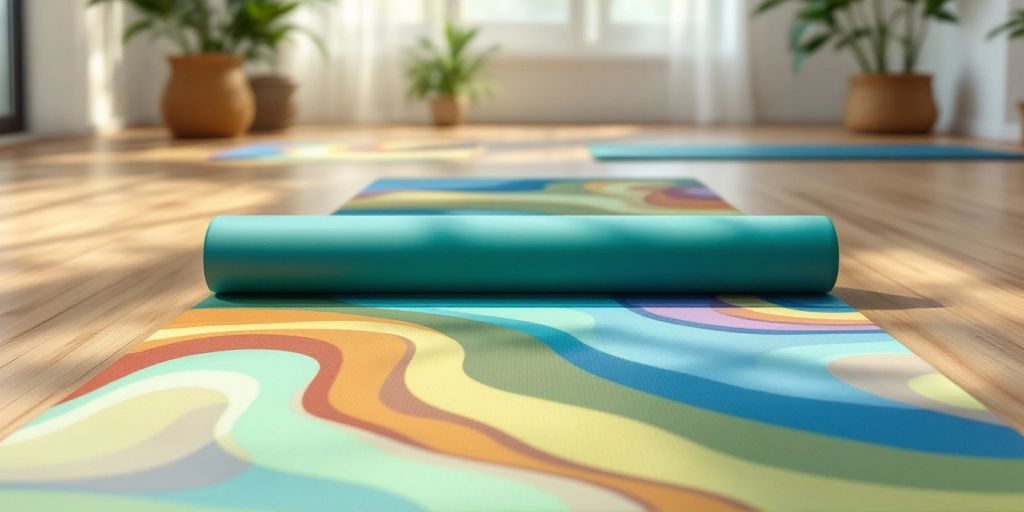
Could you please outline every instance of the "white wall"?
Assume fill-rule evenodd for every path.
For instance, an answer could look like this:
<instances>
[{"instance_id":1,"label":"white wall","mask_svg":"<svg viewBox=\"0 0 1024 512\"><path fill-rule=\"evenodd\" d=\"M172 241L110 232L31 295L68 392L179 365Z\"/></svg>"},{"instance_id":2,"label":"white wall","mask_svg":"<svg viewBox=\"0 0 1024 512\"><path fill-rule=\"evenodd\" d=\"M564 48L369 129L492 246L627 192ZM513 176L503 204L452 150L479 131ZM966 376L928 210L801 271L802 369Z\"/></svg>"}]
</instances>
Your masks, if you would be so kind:
<instances>
[{"instance_id":1,"label":"white wall","mask_svg":"<svg viewBox=\"0 0 1024 512\"><path fill-rule=\"evenodd\" d=\"M121 59L120 31L123 24L123 8L117 4L87 9L84 0L41 0L25 2L26 100L27 126L31 133L49 136L73 135L91 131L98 127L113 129L121 125L120 100L123 89Z\"/></svg>"},{"instance_id":2,"label":"white wall","mask_svg":"<svg viewBox=\"0 0 1024 512\"><path fill-rule=\"evenodd\" d=\"M87 77L88 53L85 48L84 7L73 8L69 2L27 2L25 6L26 39L25 43L27 122L29 131L50 135L80 132L89 129Z\"/></svg>"},{"instance_id":3,"label":"white wall","mask_svg":"<svg viewBox=\"0 0 1024 512\"><path fill-rule=\"evenodd\" d=\"M1010 43L1004 39L1002 43L1007 45L1006 54L1006 99L1004 108L1003 119L1007 122L1004 128L1004 135L1013 139L1019 139L1020 133L1019 127L1020 123L1018 104L1024 101L1024 41L1018 40ZM1006 9L1006 13L1000 21L1006 17L1009 12L1024 9L1024 0L1012 0Z\"/></svg>"},{"instance_id":4,"label":"white wall","mask_svg":"<svg viewBox=\"0 0 1024 512\"><path fill-rule=\"evenodd\" d=\"M483 101L473 108L471 119L502 122L572 122L589 123L612 122L666 122L669 114L668 67L662 59L640 58L578 59L562 58L507 58L495 61L492 71L501 87L499 101Z\"/></svg>"},{"instance_id":5,"label":"white wall","mask_svg":"<svg viewBox=\"0 0 1024 512\"><path fill-rule=\"evenodd\" d=\"M1020 40L1010 41L1003 37L986 41L983 36L995 25L1006 20L1012 12L1024 8L1024 0L989 0L984 2L962 2L962 30L966 39L962 47L962 59L964 71L961 75L957 109L957 130L980 137L1007 140L1020 140L1020 121L1017 104L1024 101L1024 43Z\"/></svg>"},{"instance_id":6,"label":"white wall","mask_svg":"<svg viewBox=\"0 0 1024 512\"><path fill-rule=\"evenodd\" d=\"M156 124L160 122L160 99L164 85L169 76L169 66L166 55L172 53L166 44L143 37L137 37L125 47L123 65L127 75L125 79L130 85L123 90L121 115L125 124L131 126Z\"/></svg>"},{"instance_id":7,"label":"white wall","mask_svg":"<svg viewBox=\"0 0 1024 512\"><path fill-rule=\"evenodd\" d=\"M850 55L833 53L827 50L821 55L816 55L806 61L799 72L794 71L792 57L788 50L788 38L789 24L797 5L784 5L753 20L750 25L750 52L757 121L769 123L795 123L799 122L832 123L841 120L847 76L857 71L855 63Z\"/></svg>"},{"instance_id":8,"label":"white wall","mask_svg":"<svg viewBox=\"0 0 1024 512\"><path fill-rule=\"evenodd\" d=\"M962 64L956 106L956 127L958 131L986 138L1013 140L1019 137L1018 118L1015 104L1024 97L1024 43L1009 41L1004 37L986 41L985 35L992 27L1006 20L1011 10L1024 7L1024 1L989 0L984 2L961 2L961 31L960 60Z\"/></svg>"}]
</instances>

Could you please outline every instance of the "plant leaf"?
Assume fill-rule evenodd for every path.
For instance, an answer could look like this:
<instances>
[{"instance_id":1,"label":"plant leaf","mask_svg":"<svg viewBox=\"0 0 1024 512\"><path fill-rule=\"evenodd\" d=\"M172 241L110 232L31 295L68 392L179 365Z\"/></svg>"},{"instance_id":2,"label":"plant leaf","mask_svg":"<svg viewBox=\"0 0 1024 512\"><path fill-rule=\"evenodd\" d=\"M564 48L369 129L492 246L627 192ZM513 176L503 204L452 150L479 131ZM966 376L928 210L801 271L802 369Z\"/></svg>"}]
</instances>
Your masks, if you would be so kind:
<instances>
[{"instance_id":1,"label":"plant leaf","mask_svg":"<svg viewBox=\"0 0 1024 512\"><path fill-rule=\"evenodd\" d=\"M1012 40L1015 36L1011 35L1018 30L1024 27L1024 9L1018 9L1010 19L996 26L987 33L987 39L991 39L1005 32L1010 32L1009 36Z\"/></svg>"},{"instance_id":2,"label":"plant leaf","mask_svg":"<svg viewBox=\"0 0 1024 512\"><path fill-rule=\"evenodd\" d=\"M479 28L460 27L446 20L440 45L424 37L419 39L415 45L407 50L408 61L405 68L405 73L408 83L407 91L410 97L423 99L436 95L468 96L471 100L480 97L484 91L490 91L491 87L483 73L488 61L498 50L498 46L492 46L478 52L471 52L470 47L479 33Z\"/></svg>"},{"instance_id":3,"label":"plant leaf","mask_svg":"<svg viewBox=\"0 0 1024 512\"><path fill-rule=\"evenodd\" d=\"M869 29L861 28L848 33L844 35L836 41L833 47L834 50L840 50L871 34Z\"/></svg>"},{"instance_id":4,"label":"plant leaf","mask_svg":"<svg viewBox=\"0 0 1024 512\"><path fill-rule=\"evenodd\" d=\"M758 16L790 0L762 0L755 8L752 13L752 16Z\"/></svg>"},{"instance_id":5,"label":"plant leaf","mask_svg":"<svg viewBox=\"0 0 1024 512\"><path fill-rule=\"evenodd\" d=\"M151 29L156 21L151 18L143 18L129 25L122 34L122 43L126 44L136 36L142 32Z\"/></svg>"}]
</instances>

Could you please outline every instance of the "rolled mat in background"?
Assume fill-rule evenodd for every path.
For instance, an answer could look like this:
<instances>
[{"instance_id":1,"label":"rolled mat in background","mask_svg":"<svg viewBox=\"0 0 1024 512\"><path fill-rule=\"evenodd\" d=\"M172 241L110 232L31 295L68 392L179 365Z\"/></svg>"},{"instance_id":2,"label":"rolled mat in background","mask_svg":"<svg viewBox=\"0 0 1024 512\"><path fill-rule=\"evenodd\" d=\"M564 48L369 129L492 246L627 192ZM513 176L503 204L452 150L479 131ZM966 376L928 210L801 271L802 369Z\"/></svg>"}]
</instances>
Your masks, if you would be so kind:
<instances>
[{"instance_id":1,"label":"rolled mat in background","mask_svg":"<svg viewBox=\"0 0 1024 512\"><path fill-rule=\"evenodd\" d=\"M209 289L219 293L825 293L834 287L838 270L838 242L831 220L821 216L644 216L436 216L390 215L386 216L231 216L214 218L208 229L204 251L204 268Z\"/></svg>"}]
</instances>

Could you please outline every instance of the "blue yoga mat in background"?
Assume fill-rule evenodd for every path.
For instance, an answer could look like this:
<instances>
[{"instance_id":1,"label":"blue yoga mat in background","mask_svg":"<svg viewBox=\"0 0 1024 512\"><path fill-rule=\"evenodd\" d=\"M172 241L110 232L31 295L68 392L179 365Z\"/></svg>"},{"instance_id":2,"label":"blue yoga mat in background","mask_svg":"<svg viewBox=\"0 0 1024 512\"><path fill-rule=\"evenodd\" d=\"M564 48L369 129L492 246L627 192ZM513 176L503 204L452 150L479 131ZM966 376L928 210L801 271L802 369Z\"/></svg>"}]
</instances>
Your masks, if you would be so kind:
<instances>
[{"instance_id":1,"label":"blue yoga mat in background","mask_svg":"<svg viewBox=\"0 0 1024 512\"><path fill-rule=\"evenodd\" d=\"M1024 153L1019 152L994 150L958 145L922 144L897 145L892 144L804 145L739 144L684 144L660 145L638 144L594 144L589 147L592 156L598 160L1015 160L1024 159Z\"/></svg>"}]
</instances>

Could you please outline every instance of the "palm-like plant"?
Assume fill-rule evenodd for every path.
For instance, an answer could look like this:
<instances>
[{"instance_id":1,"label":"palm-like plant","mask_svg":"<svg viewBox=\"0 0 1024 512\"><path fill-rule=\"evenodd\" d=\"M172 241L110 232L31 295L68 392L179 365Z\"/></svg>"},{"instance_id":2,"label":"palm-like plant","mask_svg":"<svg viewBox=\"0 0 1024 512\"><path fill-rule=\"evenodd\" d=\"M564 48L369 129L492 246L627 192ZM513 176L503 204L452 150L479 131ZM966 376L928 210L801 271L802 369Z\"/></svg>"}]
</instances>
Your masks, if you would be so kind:
<instances>
[{"instance_id":1,"label":"palm-like plant","mask_svg":"<svg viewBox=\"0 0 1024 512\"><path fill-rule=\"evenodd\" d=\"M421 38L416 46L409 51L409 61L405 71L409 81L408 92L410 96L421 99L438 96L447 97L465 97L474 100L492 91L492 82L486 74L485 66L489 57L498 51L498 46L494 45L476 53L471 52L469 47L480 31L476 28L460 28L447 21L444 27L444 43L440 45L425 37Z\"/></svg>"},{"instance_id":2,"label":"palm-like plant","mask_svg":"<svg viewBox=\"0 0 1024 512\"><path fill-rule=\"evenodd\" d=\"M203 0L131 0L129 2L139 14L140 19L127 27L121 39L126 43L144 32L151 32L153 36L170 40L181 54L199 53L194 45L195 40L202 44L201 33L205 31L200 20L210 18L209 6ZM104 3L110 3L116 0L89 0L88 5L92 6Z\"/></svg>"},{"instance_id":3,"label":"palm-like plant","mask_svg":"<svg viewBox=\"0 0 1024 512\"><path fill-rule=\"evenodd\" d=\"M273 62L277 56L282 44L296 34L302 34L312 41L322 55L326 55L326 50L321 38L307 29L289 22L289 16L297 9L304 5L320 3L325 4L334 0L227 0L228 12L228 20L224 27L224 38L232 49L242 54L249 60L264 62Z\"/></svg>"},{"instance_id":4,"label":"palm-like plant","mask_svg":"<svg viewBox=\"0 0 1024 512\"><path fill-rule=\"evenodd\" d=\"M1000 35L1005 34L1010 39L1015 39L1024 37L1024 9L1018 9L1011 15L1010 19L994 28L988 33L987 38L991 39Z\"/></svg>"},{"instance_id":5,"label":"palm-like plant","mask_svg":"<svg viewBox=\"0 0 1024 512\"><path fill-rule=\"evenodd\" d=\"M275 56L281 44L295 33L307 34L322 52L323 45L317 36L300 27L288 22L288 16L304 4L327 3L333 0L224 0L224 9L215 9L208 0L88 0L90 5L120 1L125 1L136 10L141 18L125 29L122 40L126 43L137 36L147 32L157 38L164 38L172 42L180 54L215 53L234 53L251 60L270 60Z\"/></svg>"},{"instance_id":6,"label":"palm-like plant","mask_svg":"<svg viewBox=\"0 0 1024 512\"><path fill-rule=\"evenodd\" d=\"M893 68L888 61L890 46L895 44L902 52L900 71L914 74L931 21L955 23L958 19L950 10L951 0L874 0L870 2L866 0L761 0L754 10L754 16L759 15L783 4L798 3L799 9L789 30L789 47L794 56L794 68L799 69L806 58L831 44L834 50L850 50L863 73L891 73Z\"/></svg>"}]
</instances>

